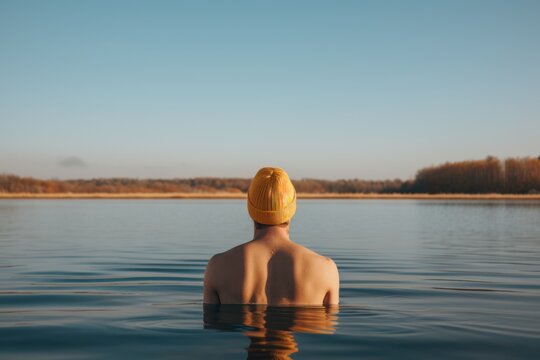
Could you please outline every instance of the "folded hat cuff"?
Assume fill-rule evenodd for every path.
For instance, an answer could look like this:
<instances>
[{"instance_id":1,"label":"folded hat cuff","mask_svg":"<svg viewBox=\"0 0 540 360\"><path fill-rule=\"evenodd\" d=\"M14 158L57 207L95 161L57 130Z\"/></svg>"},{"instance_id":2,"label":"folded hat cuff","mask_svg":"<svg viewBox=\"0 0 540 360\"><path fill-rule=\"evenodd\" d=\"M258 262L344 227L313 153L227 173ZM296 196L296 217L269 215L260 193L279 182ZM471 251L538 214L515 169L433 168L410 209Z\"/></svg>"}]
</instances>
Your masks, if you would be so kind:
<instances>
[{"instance_id":1,"label":"folded hat cuff","mask_svg":"<svg viewBox=\"0 0 540 360\"><path fill-rule=\"evenodd\" d=\"M292 202L286 207L282 209L278 210L262 210L257 208L252 205L248 194L248 210L249 214L253 220L261 224L270 225L275 225L283 223L288 221L294 216L296 209L296 194L295 194Z\"/></svg>"}]
</instances>

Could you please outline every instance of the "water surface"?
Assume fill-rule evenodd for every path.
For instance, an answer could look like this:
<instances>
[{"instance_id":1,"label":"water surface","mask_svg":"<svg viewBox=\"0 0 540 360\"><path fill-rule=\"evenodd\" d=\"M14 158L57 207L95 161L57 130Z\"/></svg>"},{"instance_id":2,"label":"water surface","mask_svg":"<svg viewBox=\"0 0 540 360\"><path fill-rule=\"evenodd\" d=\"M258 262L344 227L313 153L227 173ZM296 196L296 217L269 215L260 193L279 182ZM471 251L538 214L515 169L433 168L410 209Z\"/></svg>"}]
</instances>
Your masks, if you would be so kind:
<instances>
[{"instance_id":1,"label":"water surface","mask_svg":"<svg viewBox=\"0 0 540 360\"><path fill-rule=\"evenodd\" d=\"M336 260L341 275L341 305L337 308L278 308L254 306L202 307L202 277L208 257L252 238L252 229L243 200L0 200L0 358L161 358L200 359L282 358L305 359L410 358L532 358L540 349L540 201L344 200L301 200L291 226L292 239Z\"/></svg>"}]
</instances>

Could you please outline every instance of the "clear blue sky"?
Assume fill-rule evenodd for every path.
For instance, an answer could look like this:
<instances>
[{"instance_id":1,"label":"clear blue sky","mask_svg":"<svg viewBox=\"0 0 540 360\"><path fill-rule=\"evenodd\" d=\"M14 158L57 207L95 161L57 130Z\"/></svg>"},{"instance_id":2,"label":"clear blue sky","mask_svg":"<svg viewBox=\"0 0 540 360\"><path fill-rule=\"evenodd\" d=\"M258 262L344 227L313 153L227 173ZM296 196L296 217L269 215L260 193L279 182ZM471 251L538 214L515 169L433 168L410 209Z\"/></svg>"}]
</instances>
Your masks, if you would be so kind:
<instances>
[{"instance_id":1,"label":"clear blue sky","mask_svg":"<svg viewBox=\"0 0 540 360\"><path fill-rule=\"evenodd\" d=\"M50 1L0 0L0 172L29 176L69 178L126 176L133 177L252 176L260 166L283 166L293 178L410 178L421 167L448 161L483 158L490 154L499 157L540 155L540 1L313 1L113 1Z\"/></svg>"}]
</instances>

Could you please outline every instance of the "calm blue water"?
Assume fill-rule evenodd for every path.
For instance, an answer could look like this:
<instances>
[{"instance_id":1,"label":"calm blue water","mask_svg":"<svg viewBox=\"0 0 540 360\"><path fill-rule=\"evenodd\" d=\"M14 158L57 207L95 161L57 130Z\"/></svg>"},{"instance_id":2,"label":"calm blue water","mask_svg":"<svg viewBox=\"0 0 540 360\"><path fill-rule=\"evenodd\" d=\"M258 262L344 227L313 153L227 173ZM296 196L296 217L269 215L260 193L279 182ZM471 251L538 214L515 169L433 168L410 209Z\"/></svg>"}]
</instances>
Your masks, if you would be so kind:
<instances>
[{"instance_id":1,"label":"calm blue water","mask_svg":"<svg viewBox=\"0 0 540 360\"><path fill-rule=\"evenodd\" d=\"M534 358L540 350L540 202L525 201L300 200L291 230L292 239L336 260L341 275L341 305L337 308L273 308L241 306L202 307L202 278L207 259L214 254L251 239L252 227L242 200L0 200L0 359L111 358L208 359L276 358L317 359L398 358L496 358Z\"/></svg>"}]
</instances>

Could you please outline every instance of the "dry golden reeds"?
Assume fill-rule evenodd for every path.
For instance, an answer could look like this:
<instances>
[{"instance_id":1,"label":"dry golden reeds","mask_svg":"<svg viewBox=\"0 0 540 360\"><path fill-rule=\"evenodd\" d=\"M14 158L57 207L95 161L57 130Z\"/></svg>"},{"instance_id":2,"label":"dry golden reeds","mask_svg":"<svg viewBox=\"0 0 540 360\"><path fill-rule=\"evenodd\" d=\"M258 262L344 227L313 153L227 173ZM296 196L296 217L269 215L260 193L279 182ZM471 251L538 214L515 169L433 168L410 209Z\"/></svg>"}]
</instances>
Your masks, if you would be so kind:
<instances>
[{"instance_id":1,"label":"dry golden reeds","mask_svg":"<svg viewBox=\"0 0 540 360\"><path fill-rule=\"evenodd\" d=\"M191 192L189 193L40 193L0 193L0 199L246 199L246 193L214 192ZM435 194L402 194L398 193L390 194L368 193L300 193L296 196L300 199L405 199L416 199L467 200L540 200L540 194Z\"/></svg>"}]
</instances>

